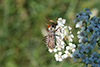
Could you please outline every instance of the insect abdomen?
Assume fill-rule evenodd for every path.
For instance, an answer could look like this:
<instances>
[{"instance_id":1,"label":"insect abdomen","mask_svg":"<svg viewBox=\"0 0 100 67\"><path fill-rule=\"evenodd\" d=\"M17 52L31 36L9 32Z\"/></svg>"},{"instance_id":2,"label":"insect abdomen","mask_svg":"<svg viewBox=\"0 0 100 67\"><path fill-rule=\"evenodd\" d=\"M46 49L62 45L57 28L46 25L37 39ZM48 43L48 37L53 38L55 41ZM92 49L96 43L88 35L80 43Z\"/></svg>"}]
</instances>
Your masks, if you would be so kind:
<instances>
[{"instance_id":1,"label":"insect abdomen","mask_svg":"<svg viewBox=\"0 0 100 67\"><path fill-rule=\"evenodd\" d=\"M46 43L49 49L53 49L55 46L55 42L54 33L49 33L51 34L48 34L46 41Z\"/></svg>"}]
</instances>

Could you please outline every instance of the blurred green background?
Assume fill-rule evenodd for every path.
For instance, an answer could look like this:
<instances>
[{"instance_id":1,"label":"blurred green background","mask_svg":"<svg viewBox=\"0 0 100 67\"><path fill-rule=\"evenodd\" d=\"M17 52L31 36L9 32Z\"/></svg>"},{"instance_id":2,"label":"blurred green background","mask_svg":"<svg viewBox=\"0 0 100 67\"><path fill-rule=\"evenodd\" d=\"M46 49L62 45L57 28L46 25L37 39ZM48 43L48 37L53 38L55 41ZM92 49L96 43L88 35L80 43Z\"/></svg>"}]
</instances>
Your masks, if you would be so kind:
<instances>
[{"instance_id":1,"label":"blurred green background","mask_svg":"<svg viewBox=\"0 0 100 67\"><path fill-rule=\"evenodd\" d=\"M93 15L98 16L100 16L100 0L0 0L0 67L60 67L61 63L62 62L59 62L55 61L53 53L49 53L48 50L47 46L42 42L43 37L47 34L45 30L46 26L45 24L46 22L44 18L45 16L49 21L50 19L55 20L56 17L61 17L65 19L66 19L66 25L70 25L73 28L75 27L73 21L74 17L75 19L75 14L77 14L80 10L84 11L84 7L88 7L92 11ZM65 60L62 66L63 67L69 67L78 62L76 61L74 61L70 58L69 58ZM73 29L74 37L75 36L77 35L75 34L77 29ZM82 65L83 64L79 64L75 66L72 67L81 67ZM75 43L77 43L77 39L74 39Z\"/></svg>"}]
</instances>

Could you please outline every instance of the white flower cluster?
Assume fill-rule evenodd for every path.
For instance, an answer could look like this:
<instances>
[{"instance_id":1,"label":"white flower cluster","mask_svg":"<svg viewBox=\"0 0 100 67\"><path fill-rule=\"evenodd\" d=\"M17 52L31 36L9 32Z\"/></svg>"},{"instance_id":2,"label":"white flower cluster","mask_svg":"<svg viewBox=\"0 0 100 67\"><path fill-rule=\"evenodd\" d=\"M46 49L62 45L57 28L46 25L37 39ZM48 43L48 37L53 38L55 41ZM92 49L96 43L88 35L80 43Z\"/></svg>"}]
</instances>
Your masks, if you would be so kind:
<instances>
[{"instance_id":1,"label":"white flower cluster","mask_svg":"<svg viewBox=\"0 0 100 67\"><path fill-rule=\"evenodd\" d=\"M54 49L49 49L50 54L51 52L55 52L55 56L54 56L56 60L56 61L62 61L63 59L66 59L67 57L73 57L72 54L75 50L76 45L72 43L73 42L73 39L72 38L74 38L73 34L72 33L71 30L72 28L70 26L66 26L64 25L66 21L65 19L62 19L62 18L58 18L58 21L57 21L58 24L55 29L58 29L57 31L55 32L55 35L57 35L57 36L55 36L55 39L56 39L56 45ZM59 29L58 28L59 28Z\"/></svg>"}]
</instances>

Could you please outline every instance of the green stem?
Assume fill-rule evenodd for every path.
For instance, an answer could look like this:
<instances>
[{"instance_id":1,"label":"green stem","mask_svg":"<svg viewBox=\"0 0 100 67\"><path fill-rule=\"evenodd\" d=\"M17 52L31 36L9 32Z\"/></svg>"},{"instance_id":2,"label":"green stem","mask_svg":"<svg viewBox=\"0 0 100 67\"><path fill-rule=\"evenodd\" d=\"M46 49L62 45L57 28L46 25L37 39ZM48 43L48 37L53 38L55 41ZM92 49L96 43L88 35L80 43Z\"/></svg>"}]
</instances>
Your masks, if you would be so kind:
<instances>
[{"instance_id":1,"label":"green stem","mask_svg":"<svg viewBox=\"0 0 100 67\"><path fill-rule=\"evenodd\" d=\"M64 60L63 60L60 65L59 67L62 67Z\"/></svg>"}]
</instances>

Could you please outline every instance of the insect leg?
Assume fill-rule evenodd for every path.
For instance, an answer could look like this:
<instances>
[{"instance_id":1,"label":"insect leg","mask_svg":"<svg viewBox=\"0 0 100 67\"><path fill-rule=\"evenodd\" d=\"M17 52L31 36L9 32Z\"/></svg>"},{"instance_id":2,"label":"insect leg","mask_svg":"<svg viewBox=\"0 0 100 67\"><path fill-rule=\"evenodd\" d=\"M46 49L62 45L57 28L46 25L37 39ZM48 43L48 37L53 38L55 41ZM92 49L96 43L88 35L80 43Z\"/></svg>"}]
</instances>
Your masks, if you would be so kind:
<instances>
[{"instance_id":1,"label":"insect leg","mask_svg":"<svg viewBox=\"0 0 100 67\"><path fill-rule=\"evenodd\" d=\"M46 40L47 36L45 36L42 40L43 43L47 43L43 40Z\"/></svg>"},{"instance_id":2,"label":"insect leg","mask_svg":"<svg viewBox=\"0 0 100 67\"><path fill-rule=\"evenodd\" d=\"M61 27L59 27L55 30L53 31L55 32Z\"/></svg>"}]
</instances>

